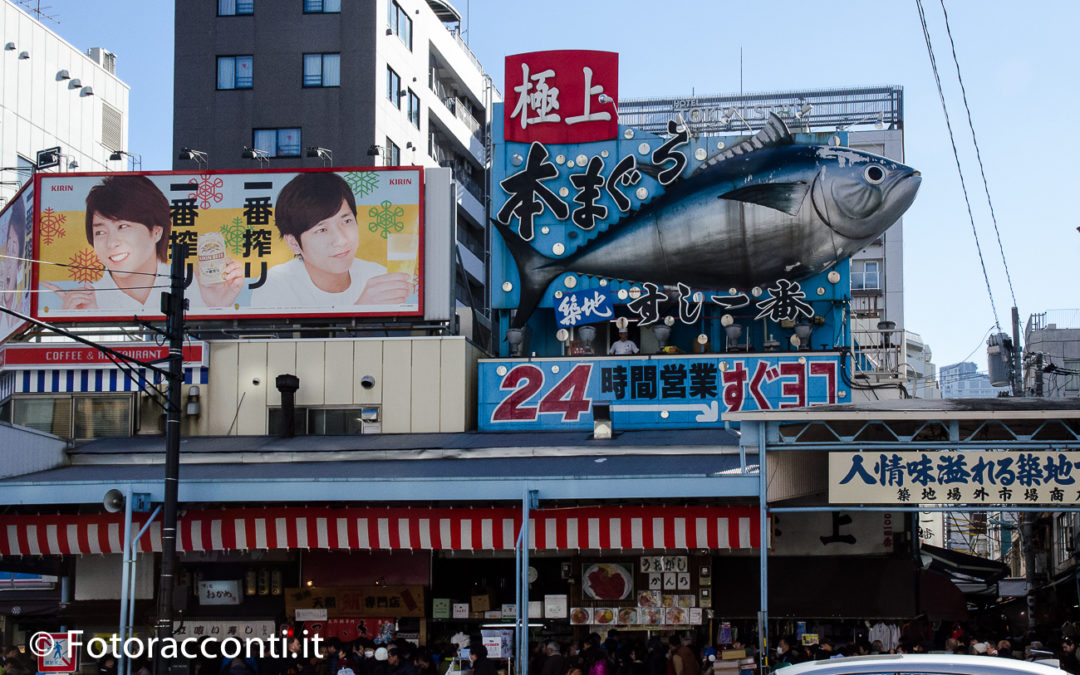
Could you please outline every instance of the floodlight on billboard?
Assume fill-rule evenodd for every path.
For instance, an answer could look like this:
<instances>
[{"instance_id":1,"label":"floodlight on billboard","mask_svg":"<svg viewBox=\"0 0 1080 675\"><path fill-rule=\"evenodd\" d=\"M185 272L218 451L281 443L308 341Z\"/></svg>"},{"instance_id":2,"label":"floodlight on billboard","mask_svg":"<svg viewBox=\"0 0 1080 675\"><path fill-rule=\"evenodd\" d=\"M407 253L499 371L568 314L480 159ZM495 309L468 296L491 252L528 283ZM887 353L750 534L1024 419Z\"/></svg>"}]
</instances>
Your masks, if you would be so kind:
<instances>
[{"instance_id":1,"label":"floodlight on billboard","mask_svg":"<svg viewBox=\"0 0 1080 675\"><path fill-rule=\"evenodd\" d=\"M301 171L203 172L41 175L34 236L38 261L34 276L34 316L43 320L100 320L134 316L160 316L160 294L168 288L170 242L184 248L189 319L254 317L419 316L423 314L423 169L418 167Z\"/></svg>"}]
</instances>

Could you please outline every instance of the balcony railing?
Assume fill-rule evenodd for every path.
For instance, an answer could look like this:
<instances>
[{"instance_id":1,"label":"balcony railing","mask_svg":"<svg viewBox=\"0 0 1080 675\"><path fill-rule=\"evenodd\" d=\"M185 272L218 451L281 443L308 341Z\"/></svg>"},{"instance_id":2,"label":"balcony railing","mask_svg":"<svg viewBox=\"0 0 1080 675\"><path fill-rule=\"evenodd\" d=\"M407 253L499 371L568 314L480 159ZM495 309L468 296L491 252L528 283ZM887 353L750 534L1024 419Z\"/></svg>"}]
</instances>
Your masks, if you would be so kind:
<instances>
[{"instance_id":1,"label":"balcony railing","mask_svg":"<svg viewBox=\"0 0 1080 675\"><path fill-rule=\"evenodd\" d=\"M439 78L435 69L430 69L429 74L429 86L446 108L458 119L463 123L474 137L482 143L484 142L484 123L476 118L471 111L471 107L466 101L455 94L453 89Z\"/></svg>"},{"instance_id":2,"label":"balcony railing","mask_svg":"<svg viewBox=\"0 0 1080 675\"><path fill-rule=\"evenodd\" d=\"M903 329L888 329L852 331L853 342L852 349L855 375L869 377L879 380L901 380L901 372L905 359Z\"/></svg>"}]
</instances>

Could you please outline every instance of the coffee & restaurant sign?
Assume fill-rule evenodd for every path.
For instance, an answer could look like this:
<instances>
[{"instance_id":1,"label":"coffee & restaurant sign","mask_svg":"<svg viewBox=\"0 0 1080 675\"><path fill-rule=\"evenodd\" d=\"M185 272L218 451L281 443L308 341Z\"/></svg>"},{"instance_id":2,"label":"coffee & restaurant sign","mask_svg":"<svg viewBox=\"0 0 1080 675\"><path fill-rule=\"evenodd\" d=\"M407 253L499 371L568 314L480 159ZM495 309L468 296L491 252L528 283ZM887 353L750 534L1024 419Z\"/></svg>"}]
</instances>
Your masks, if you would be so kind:
<instances>
[{"instance_id":1,"label":"coffee & restaurant sign","mask_svg":"<svg viewBox=\"0 0 1080 675\"><path fill-rule=\"evenodd\" d=\"M424 587L420 586L381 586L331 587L319 588L313 587L285 589L286 615L293 616L297 610L326 609L326 618L345 617L424 617L426 609Z\"/></svg>"}]
</instances>

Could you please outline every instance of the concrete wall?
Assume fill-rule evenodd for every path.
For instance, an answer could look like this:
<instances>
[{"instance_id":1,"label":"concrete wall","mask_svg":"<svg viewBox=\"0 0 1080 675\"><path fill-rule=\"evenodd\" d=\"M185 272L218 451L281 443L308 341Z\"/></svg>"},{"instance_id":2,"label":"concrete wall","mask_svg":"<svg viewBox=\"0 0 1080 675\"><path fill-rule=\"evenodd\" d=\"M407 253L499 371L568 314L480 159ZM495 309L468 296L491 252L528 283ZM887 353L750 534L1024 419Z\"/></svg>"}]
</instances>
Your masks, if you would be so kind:
<instances>
[{"instance_id":1,"label":"concrete wall","mask_svg":"<svg viewBox=\"0 0 1080 675\"><path fill-rule=\"evenodd\" d=\"M66 465L65 442L51 435L20 427L7 424L0 424L0 478L37 472L55 468Z\"/></svg>"},{"instance_id":2,"label":"concrete wall","mask_svg":"<svg viewBox=\"0 0 1080 675\"><path fill-rule=\"evenodd\" d=\"M210 342L210 383L201 387L201 414L197 420L188 419L183 432L188 435L268 435L268 409L282 404L274 382L278 374L294 374L301 380L295 398L297 406L316 407L381 406L382 433L440 433L461 432L475 428L478 349L461 337L409 337L312 340L255 340ZM365 375L374 378L374 386L367 390L360 384Z\"/></svg>"},{"instance_id":3,"label":"concrete wall","mask_svg":"<svg viewBox=\"0 0 1080 675\"><path fill-rule=\"evenodd\" d=\"M1057 368L1075 370L1080 359L1080 328L1058 328L1054 323L1043 329L1027 331L1024 348L1026 357L1032 360L1035 353L1043 353L1043 368L1052 364ZM1077 377L1064 374L1043 373L1043 387L1044 397L1077 397L1076 382ZM1032 390L1035 386L1035 376L1033 364L1025 368L1025 387Z\"/></svg>"},{"instance_id":4,"label":"concrete wall","mask_svg":"<svg viewBox=\"0 0 1080 675\"><path fill-rule=\"evenodd\" d=\"M102 146L102 110L106 103L121 113L122 150L127 150L129 87L77 48L66 42L9 0L0 0L0 47L13 43L14 50L0 49L0 167L16 167L20 156L33 162L39 150L60 145L63 156L61 166L47 171L66 171L70 160L78 161L78 171L94 171L127 169L127 162L108 162L109 150ZM15 193L16 185L0 184L0 200L5 201ZM4 182L25 179L27 175L5 170L0 178ZM81 96L82 87L92 88L93 96ZM59 79L60 70L67 70L71 80ZM69 87L74 79L79 79L82 86L74 89ZM26 51L30 58L18 58Z\"/></svg>"}]
</instances>

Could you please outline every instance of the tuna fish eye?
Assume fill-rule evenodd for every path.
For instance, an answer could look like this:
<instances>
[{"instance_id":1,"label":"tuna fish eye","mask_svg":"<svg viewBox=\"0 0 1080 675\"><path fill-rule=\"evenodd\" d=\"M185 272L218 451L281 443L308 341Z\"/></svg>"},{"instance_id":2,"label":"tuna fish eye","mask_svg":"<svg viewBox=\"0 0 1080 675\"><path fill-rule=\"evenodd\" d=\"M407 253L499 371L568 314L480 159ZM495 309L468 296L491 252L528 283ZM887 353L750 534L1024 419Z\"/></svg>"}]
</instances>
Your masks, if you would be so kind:
<instances>
[{"instance_id":1,"label":"tuna fish eye","mask_svg":"<svg viewBox=\"0 0 1080 675\"><path fill-rule=\"evenodd\" d=\"M873 185L881 184L884 180L886 173L884 169L876 165L871 165L865 169L864 176L867 182Z\"/></svg>"}]
</instances>

